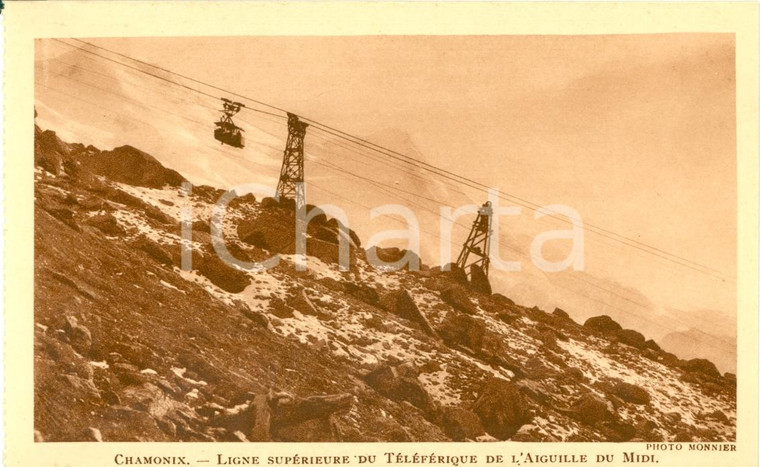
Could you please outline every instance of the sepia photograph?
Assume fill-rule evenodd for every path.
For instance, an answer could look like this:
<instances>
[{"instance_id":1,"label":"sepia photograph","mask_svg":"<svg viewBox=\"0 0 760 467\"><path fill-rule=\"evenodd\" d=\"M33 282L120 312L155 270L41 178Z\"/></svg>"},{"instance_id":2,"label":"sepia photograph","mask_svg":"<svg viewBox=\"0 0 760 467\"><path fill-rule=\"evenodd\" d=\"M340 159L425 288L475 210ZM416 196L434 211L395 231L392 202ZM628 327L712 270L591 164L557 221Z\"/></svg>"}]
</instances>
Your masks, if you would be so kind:
<instances>
[{"instance_id":1,"label":"sepia photograph","mask_svg":"<svg viewBox=\"0 0 760 467\"><path fill-rule=\"evenodd\" d=\"M737 440L737 379L757 377L737 369L737 144L736 37L729 33L676 32L643 34L533 35L313 35L142 37L71 36L34 40L34 111L24 118L33 133L34 249L34 441L57 442L603 442L690 443L705 451Z\"/></svg>"}]
</instances>

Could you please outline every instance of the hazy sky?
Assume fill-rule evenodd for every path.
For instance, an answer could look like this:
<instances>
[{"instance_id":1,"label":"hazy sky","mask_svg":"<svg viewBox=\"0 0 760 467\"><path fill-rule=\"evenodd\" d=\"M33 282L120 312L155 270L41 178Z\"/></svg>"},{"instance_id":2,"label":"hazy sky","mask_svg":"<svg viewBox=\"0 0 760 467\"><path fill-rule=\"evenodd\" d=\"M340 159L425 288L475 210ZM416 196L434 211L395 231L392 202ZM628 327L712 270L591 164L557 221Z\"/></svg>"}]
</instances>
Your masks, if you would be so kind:
<instances>
[{"instance_id":1,"label":"hazy sky","mask_svg":"<svg viewBox=\"0 0 760 467\"><path fill-rule=\"evenodd\" d=\"M695 323L710 331L710 322L699 322L700 310L711 309L731 323L735 318L736 218L735 72L733 35L723 34L667 34L614 36L428 36L407 37L96 39L92 42L294 112L414 156L538 204L565 204L577 210L585 221L717 270L720 280L587 233L586 275L569 272L548 278L535 270L497 279L521 299L544 306L563 303L578 317L598 314L600 302L619 302L615 310L626 312L632 301L647 301L631 310L632 323L658 321L668 309L684 310L684 328ZM251 181L270 183L277 173L284 137L284 125L250 113L240 115L250 143L244 151L217 148L201 124L215 118L215 102L135 73L128 74L117 65L88 58L55 42L38 42L38 77L37 102L40 118L66 137L105 146L128 143L147 150L197 183L230 184ZM459 198L435 180L424 186L393 170L378 176L383 169L338 148L330 154L317 132L307 131L306 143L317 159L414 190L421 190L448 205L469 199L481 202L484 195L471 190ZM526 252L534 234L568 225L534 220L532 211L524 209L520 219L504 218L502 225L519 250ZM313 166L306 171L351 198L359 182ZM132 104L76 82L89 79L93 84L131 97ZM158 108L178 110L182 117L135 108L135 101ZM101 72L100 81L66 64ZM102 113L86 101L101 95ZM564 284L565 288L547 291L545 283ZM366 204L383 198L366 194ZM321 201L340 202L314 192ZM423 237L423 243L435 244L439 239ZM190 146L197 138L205 138L202 145Z\"/></svg>"}]
</instances>

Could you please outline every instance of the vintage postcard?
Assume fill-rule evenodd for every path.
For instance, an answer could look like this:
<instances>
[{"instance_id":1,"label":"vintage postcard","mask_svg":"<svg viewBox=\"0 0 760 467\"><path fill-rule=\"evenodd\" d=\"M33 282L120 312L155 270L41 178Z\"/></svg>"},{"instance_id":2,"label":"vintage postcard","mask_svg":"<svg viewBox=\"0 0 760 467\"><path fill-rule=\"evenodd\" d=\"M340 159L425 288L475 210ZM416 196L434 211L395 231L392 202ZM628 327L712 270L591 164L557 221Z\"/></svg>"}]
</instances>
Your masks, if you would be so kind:
<instances>
[{"instance_id":1,"label":"vintage postcard","mask_svg":"<svg viewBox=\"0 0 760 467\"><path fill-rule=\"evenodd\" d=\"M266 3L16 2L6 6L5 144L6 222L5 278L6 463L13 466L214 465L752 465L757 463L758 5L747 4Z\"/></svg>"}]
</instances>

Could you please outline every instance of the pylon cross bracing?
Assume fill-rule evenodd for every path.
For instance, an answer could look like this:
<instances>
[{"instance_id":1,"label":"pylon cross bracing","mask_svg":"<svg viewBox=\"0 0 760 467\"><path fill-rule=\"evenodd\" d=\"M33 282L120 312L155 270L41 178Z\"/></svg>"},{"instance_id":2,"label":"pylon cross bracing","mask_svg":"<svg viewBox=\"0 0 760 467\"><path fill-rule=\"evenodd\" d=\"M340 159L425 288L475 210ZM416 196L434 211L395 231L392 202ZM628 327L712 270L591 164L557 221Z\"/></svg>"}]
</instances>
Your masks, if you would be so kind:
<instances>
[{"instance_id":1,"label":"pylon cross bracing","mask_svg":"<svg viewBox=\"0 0 760 467\"><path fill-rule=\"evenodd\" d=\"M491 225L493 211L490 202L486 202L478 211L478 215L473 224L471 230L467 239L464 243L456 264L460 268L466 272L469 278L472 265L478 265L487 277L490 261L489 256L491 236Z\"/></svg>"},{"instance_id":2,"label":"pylon cross bracing","mask_svg":"<svg viewBox=\"0 0 760 467\"><path fill-rule=\"evenodd\" d=\"M303 186L304 178L304 138L308 124L300 121L297 115L288 112L288 136L284 153L282 166L277 189L277 193L280 199L294 199L297 205L304 205L305 201L305 195Z\"/></svg>"}]
</instances>

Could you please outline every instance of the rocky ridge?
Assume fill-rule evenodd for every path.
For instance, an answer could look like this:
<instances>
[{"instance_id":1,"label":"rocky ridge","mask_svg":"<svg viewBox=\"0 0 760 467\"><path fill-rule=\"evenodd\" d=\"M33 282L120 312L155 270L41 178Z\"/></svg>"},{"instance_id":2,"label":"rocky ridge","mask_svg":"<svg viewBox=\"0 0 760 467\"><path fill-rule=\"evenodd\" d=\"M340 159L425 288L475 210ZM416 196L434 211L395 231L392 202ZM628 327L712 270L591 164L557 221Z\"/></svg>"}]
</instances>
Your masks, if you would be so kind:
<instances>
[{"instance_id":1,"label":"rocky ridge","mask_svg":"<svg viewBox=\"0 0 760 467\"><path fill-rule=\"evenodd\" d=\"M212 207L223 191L199 185L188 196L181 188L183 177L140 150L126 146L109 151L61 141L53 132L35 128L35 436L41 441L428 441L464 440L567 441L730 441L736 438L736 376L721 374L709 360L681 360L636 331L623 329L609 317L598 316L581 325L560 309L550 312L518 305L501 293L492 293L482 273L470 284L462 271L423 267L418 271L379 272L368 263L359 238L350 231L351 268L344 273L337 268L339 223L320 213L308 226L306 272L295 268L292 205L249 195L233 200L223 225L227 249L240 261L260 261L279 252L280 264L266 271L245 271L226 264L214 252L209 231ZM182 270L180 217L184 207L193 208L192 271ZM378 248L373 252L387 261L403 256L404 251Z\"/></svg>"}]
</instances>

